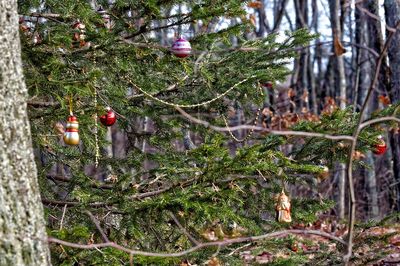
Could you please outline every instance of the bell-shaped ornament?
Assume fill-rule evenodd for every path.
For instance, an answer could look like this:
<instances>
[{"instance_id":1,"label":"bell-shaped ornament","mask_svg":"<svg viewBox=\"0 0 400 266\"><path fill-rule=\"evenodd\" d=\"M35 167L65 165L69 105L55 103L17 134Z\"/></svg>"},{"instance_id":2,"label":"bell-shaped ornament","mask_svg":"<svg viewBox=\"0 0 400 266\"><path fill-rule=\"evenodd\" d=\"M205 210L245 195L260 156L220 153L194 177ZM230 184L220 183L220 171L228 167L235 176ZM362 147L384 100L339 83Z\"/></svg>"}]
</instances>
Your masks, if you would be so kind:
<instances>
[{"instance_id":1,"label":"bell-shaped ornament","mask_svg":"<svg viewBox=\"0 0 400 266\"><path fill-rule=\"evenodd\" d=\"M277 199L277 202L275 207L276 211L276 218L278 222L283 222L288 223L292 222L291 213L291 205L289 197L285 194L284 190L282 190Z\"/></svg>"},{"instance_id":2,"label":"bell-shaped ornament","mask_svg":"<svg viewBox=\"0 0 400 266\"><path fill-rule=\"evenodd\" d=\"M79 138L79 134L78 130L79 128L79 124L76 116L72 115L71 114L68 118L65 133L64 131L63 139L66 145L78 145L80 140Z\"/></svg>"}]
</instances>

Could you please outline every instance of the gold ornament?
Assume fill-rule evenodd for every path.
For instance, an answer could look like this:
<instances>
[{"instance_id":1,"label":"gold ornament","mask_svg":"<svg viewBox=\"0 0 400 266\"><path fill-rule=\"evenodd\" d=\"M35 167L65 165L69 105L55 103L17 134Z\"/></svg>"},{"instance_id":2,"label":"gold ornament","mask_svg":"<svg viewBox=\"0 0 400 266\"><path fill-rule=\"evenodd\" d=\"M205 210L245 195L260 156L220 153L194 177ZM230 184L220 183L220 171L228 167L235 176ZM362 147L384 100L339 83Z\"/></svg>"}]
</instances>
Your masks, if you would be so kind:
<instances>
[{"instance_id":1,"label":"gold ornament","mask_svg":"<svg viewBox=\"0 0 400 266\"><path fill-rule=\"evenodd\" d=\"M64 142L68 145L78 145L79 143L79 134L78 132L79 124L76 117L72 115L71 114L68 118L67 124L66 126L66 130L63 137Z\"/></svg>"},{"instance_id":2,"label":"gold ornament","mask_svg":"<svg viewBox=\"0 0 400 266\"><path fill-rule=\"evenodd\" d=\"M72 97L73 96L69 97L69 107L70 115L68 118L65 133L64 131L63 139L66 145L78 145L79 143L79 132L78 134L79 124L76 116L73 115L72 106Z\"/></svg>"},{"instance_id":3,"label":"gold ornament","mask_svg":"<svg viewBox=\"0 0 400 266\"><path fill-rule=\"evenodd\" d=\"M291 213L291 205L289 197L285 194L284 190L282 190L277 199L277 203L275 207L276 211L276 218L278 222L284 222L288 223L292 222Z\"/></svg>"},{"instance_id":4,"label":"gold ornament","mask_svg":"<svg viewBox=\"0 0 400 266\"><path fill-rule=\"evenodd\" d=\"M321 172L319 172L318 177L319 180L325 180L328 176L329 178L329 168L326 166L321 166L322 170L321 168Z\"/></svg>"}]
</instances>

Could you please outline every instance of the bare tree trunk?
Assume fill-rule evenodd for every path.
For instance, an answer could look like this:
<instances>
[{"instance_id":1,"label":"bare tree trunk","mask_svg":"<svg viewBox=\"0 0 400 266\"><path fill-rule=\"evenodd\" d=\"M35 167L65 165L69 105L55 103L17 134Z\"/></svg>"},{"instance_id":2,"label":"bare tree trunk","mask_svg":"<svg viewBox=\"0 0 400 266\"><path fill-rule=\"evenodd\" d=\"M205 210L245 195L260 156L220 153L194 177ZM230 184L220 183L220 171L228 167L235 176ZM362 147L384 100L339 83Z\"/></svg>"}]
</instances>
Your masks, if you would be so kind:
<instances>
[{"instance_id":1,"label":"bare tree trunk","mask_svg":"<svg viewBox=\"0 0 400 266\"><path fill-rule=\"evenodd\" d=\"M344 60L342 54L336 54L336 73L337 73L335 81L336 84L339 89L339 102L340 109L346 109L346 79L344 65ZM336 172L338 179L338 186L339 190L338 201L338 215L340 219L343 219L345 214L345 178L346 174L345 169L345 165L341 162L337 167ZM339 14L340 0L336 0L334 1L330 1L331 25L332 25L332 34L335 39L341 40L342 32L341 23L339 20Z\"/></svg>"},{"instance_id":2,"label":"bare tree trunk","mask_svg":"<svg viewBox=\"0 0 400 266\"><path fill-rule=\"evenodd\" d=\"M280 2L279 0L279 5L274 12L274 24L272 29L271 32L276 32L279 28L286 10L286 6L288 2L288 0L281 0Z\"/></svg>"},{"instance_id":3,"label":"bare tree trunk","mask_svg":"<svg viewBox=\"0 0 400 266\"><path fill-rule=\"evenodd\" d=\"M390 87L389 94L392 102L400 102L400 35L397 31L388 48L388 52L389 62L391 76L390 77ZM397 210L400 211L400 135L396 132L390 133L390 141L392 150L393 162L393 170L395 179L397 183ZM385 0L384 2L386 23L388 26L394 28L400 20L400 2L393 0Z\"/></svg>"},{"instance_id":4,"label":"bare tree trunk","mask_svg":"<svg viewBox=\"0 0 400 266\"><path fill-rule=\"evenodd\" d=\"M0 35L1 39L0 46L0 111L0 162L0 265L50 265L49 251L47 245L44 219L37 178L37 173L31 141L31 136L26 106L27 90L24 84L21 57L21 49L19 40L18 25L17 0L0 0Z\"/></svg>"},{"instance_id":5,"label":"bare tree trunk","mask_svg":"<svg viewBox=\"0 0 400 266\"><path fill-rule=\"evenodd\" d=\"M309 110L309 93L308 89L310 85L309 82L309 67L310 59L309 61L310 53L310 49L306 48L301 50L299 58L295 60L295 74L293 78L295 82L298 102L298 110L303 111L304 109ZM308 28L308 0L294 0L295 7L296 11L296 29L304 28Z\"/></svg>"},{"instance_id":6,"label":"bare tree trunk","mask_svg":"<svg viewBox=\"0 0 400 266\"><path fill-rule=\"evenodd\" d=\"M371 157L367 160L372 163L371 168L365 177L368 189L369 217L375 218L379 215L378 194L376 185L377 183L375 170L374 159L371 152L366 155ZM368 33L369 47L376 51L378 53L382 53L384 45L382 30L380 21L372 18L368 17ZM384 58L379 74L378 85L379 90L383 92L389 90L389 82L387 60ZM369 102L366 108L365 115L368 116L374 111L378 108L378 92L375 91L372 95L372 98ZM379 0L370 0L364 3L367 10L371 13L379 17ZM370 69L374 70L376 66L375 65L375 58L369 61L373 67Z\"/></svg>"},{"instance_id":7,"label":"bare tree trunk","mask_svg":"<svg viewBox=\"0 0 400 266\"><path fill-rule=\"evenodd\" d=\"M264 37L265 35L269 30L268 22L266 14L265 9L264 1L261 1L261 7L257 9L257 11L259 19L259 31L255 33L257 37Z\"/></svg>"}]
</instances>

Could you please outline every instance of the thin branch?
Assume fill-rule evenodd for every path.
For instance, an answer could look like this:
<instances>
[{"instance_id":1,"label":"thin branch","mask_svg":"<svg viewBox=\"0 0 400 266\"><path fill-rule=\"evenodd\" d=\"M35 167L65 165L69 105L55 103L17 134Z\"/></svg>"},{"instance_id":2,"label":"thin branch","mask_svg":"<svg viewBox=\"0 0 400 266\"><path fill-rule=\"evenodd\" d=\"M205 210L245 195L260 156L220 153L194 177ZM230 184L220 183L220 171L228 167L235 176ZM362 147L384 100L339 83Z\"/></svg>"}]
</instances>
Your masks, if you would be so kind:
<instances>
[{"instance_id":1,"label":"thin branch","mask_svg":"<svg viewBox=\"0 0 400 266\"><path fill-rule=\"evenodd\" d=\"M54 180L64 182L70 182L72 181L71 178L66 177L64 176L60 176L46 175L46 179L47 178L51 180ZM100 184L92 183L91 186L92 188L109 189L113 189L114 186L112 185L104 184Z\"/></svg>"},{"instance_id":2,"label":"thin branch","mask_svg":"<svg viewBox=\"0 0 400 266\"><path fill-rule=\"evenodd\" d=\"M59 230L61 231L63 227L63 223L66 211L67 205L64 205L63 209L62 218L61 216L60 226Z\"/></svg>"},{"instance_id":3,"label":"thin branch","mask_svg":"<svg viewBox=\"0 0 400 266\"><path fill-rule=\"evenodd\" d=\"M104 242L106 243L110 242L110 241L107 236L104 232L104 231L101 227L99 222L96 218L91 212L87 210L87 211L84 212L89 216L89 217L95 225L101 236Z\"/></svg>"},{"instance_id":4,"label":"thin branch","mask_svg":"<svg viewBox=\"0 0 400 266\"><path fill-rule=\"evenodd\" d=\"M169 212L170 217L171 217L182 232L189 240L192 244L196 246L200 244L200 242L193 237L182 225L179 221L177 217L171 212Z\"/></svg>"},{"instance_id":5,"label":"thin branch","mask_svg":"<svg viewBox=\"0 0 400 266\"><path fill-rule=\"evenodd\" d=\"M400 123L400 119L396 117L392 116L385 116L387 117L382 117L369 120L366 121L360 124L360 129L362 129L373 124L384 122L390 121L394 121Z\"/></svg>"},{"instance_id":6,"label":"thin branch","mask_svg":"<svg viewBox=\"0 0 400 266\"><path fill-rule=\"evenodd\" d=\"M150 252L138 250L131 249L120 245L113 242L94 244L82 244L74 243L66 241L51 237L47 238L49 243L56 243L62 245L80 249L92 249L110 247L123 251L132 255L138 255L152 257L180 257L191 253L204 248L218 246L216 247L221 247L230 245L238 243L259 241L264 239L276 237L284 237L291 234L316 235L339 242L345 246L347 245L345 241L340 238L325 232L314 230L302 230L293 229L289 230L285 230L269 233L263 235L247 237L243 237L212 242L201 243L198 245L188 249L180 252L170 253L162 253Z\"/></svg>"},{"instance_id":7,"label":"thin branch","mask_svg":"<svg viewBox=\"0 0 400 266\"><path fill-rule=\"evenodd\" d=\"M64 205L70 206L74 206L83 205L86 203L71 201L66 201L54 200L50 199L42 198L42 203L48 205L59 205L66 206ZM98 202L94 202L92 203L88 203L88 206L93 207L105 207L111 205L110 203Z\"/></svg>"},{"instance_id":8,"label":"thin branch","mask_svg":"<svg viewBox=\"0 0 400 266\"><path fill-rule=\"evenodd\" d=\"M44 107L48 107L53 106L51 107L56 107L60 106L60 103L58 102L52 102L48 101L50 102L42 101L29 101L27 102L28 106L36 107L37 108Z\"/></svg>"},{"instance_id":9,"label":"thin branch","mask_svg":"<svg viewBox=\"0 0 400 266\"><path fill-rule=\"evenodd\" d=\"M223 127L215 126L206 121L196 118L189 114L179 107L175 107L176 110L189 120L197 124L200 124L206 127L219 132L226 132L246 129L248 130L252 130L269 133L275 135L290 135L308 137L319 137L334 140L347 140L352 141L353 137L345 135L333 135L321 133L305 132L301 131L297 131L271 130L263 127L246 125L240 125L232 127Z\"/></svg>"}]
</instances>

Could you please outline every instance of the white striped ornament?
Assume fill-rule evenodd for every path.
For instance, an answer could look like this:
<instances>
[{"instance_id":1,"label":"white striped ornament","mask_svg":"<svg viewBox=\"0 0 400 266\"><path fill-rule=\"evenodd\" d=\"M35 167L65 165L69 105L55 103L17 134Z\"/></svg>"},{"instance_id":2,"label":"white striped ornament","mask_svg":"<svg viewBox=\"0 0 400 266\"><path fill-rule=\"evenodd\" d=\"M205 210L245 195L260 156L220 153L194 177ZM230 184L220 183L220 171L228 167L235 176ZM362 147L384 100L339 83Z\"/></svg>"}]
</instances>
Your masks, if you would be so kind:
<instances>
[{"instance_id":1,"label":"white striped ornament","mask_svg":"<svg viewBox=\"0 0 400 266\"><path fill-rule=\"evenodd\" d=\"M191 51L191 47L190 42L185 39L181 37L180 38L176 40L172 46L171 51L174 55L180 58L184 58L190 55Z\"/></svg>"}]
</instances>

